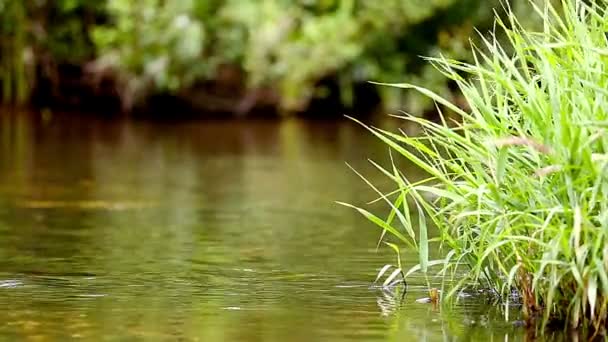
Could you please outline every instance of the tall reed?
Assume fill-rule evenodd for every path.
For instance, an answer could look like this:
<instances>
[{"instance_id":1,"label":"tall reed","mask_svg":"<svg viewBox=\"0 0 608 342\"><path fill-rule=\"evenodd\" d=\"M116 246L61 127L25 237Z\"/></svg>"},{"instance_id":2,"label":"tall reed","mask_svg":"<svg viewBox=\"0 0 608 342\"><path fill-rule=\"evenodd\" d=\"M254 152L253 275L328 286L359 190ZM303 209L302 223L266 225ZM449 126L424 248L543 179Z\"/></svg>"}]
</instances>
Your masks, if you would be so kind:
<instances>
[{"instance_id":1,"label":"tall reed","mask_svg":"<svg viewBox=\"0 0 608 342\"><path fill-rule=\"evenodd\" d=\"M424 180L413 182L394 167L375 166L396 184L396 191L380 195L392 211L385 220L361 208L355 208L405 246L416 247L421 261L404 274L436 272L443 277L446 289L444 298L456 298L455 294L472 287L490 288L507 303L516 292L529 319L540 318L543 325L550 321L563 321L574 327L584 326L598 329L606 326L608 310L608 86L608 14L605 1L562 0L558 6L529 4L532 11L543 20L541 32L532 32L523 27L507 6L508 20L496 19L496 27L506 35L506 42L501 44L493 33L483 39L483 47L473 47L476 62L469 64L442 57L429 59L444 75L457 83L471 110L463 110L428 90L411 84L395 84L391 86L419 91L459 116L458 122L448 122L443 113L438 123L405 114L400 118L422 127L423 135L409 136L366 126L374 135L429 174ZM428 245L433 240L438 241L446 258L429 260ZM428 238L427 225L437 227L438 237Z\"/></svg>"}]
</instances>

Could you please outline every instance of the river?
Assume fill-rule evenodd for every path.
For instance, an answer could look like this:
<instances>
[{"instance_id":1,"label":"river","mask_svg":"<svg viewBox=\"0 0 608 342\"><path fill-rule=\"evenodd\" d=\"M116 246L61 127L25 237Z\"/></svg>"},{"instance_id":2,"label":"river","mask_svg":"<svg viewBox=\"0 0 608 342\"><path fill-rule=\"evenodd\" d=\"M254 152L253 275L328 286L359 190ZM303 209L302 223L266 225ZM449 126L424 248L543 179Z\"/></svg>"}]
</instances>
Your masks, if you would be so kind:
<instances>
[{"instance_id":1,"label":"river","mask_svg":"<svg viewBox=\"0 0 608 342\"><path fill-rule=\"evenodd\" d=\"M375 197L374 192L346 166L346 162L386 190L391 185L367 162L368 158L387 163L388 150L360 126L347 121L259 120L183 122L152 122L94 117L82 114L58 115L0 115L0 340L63 341L73 339L100 340L274 341L505 341L524 340L525 331L504 320L496 308L474 300L465 300L448 313L415 300L426 296L426 284L419 276L408 280L408 294L403 298L371 286L377 271L394 258L386 247L375 250L380 231L352 210L335 204L336 200L362 205ZM404 264L416 265L416 254L405 252Z\"/></svg>"}]
</instances>

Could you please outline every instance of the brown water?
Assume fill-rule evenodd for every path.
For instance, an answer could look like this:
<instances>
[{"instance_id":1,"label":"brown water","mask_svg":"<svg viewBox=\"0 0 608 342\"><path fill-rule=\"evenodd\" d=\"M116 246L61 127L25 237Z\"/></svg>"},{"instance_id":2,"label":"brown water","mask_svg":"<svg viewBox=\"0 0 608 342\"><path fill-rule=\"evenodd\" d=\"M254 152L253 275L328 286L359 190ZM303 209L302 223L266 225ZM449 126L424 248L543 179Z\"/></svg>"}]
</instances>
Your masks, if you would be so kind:
<instances>
[{"instance_id":1,"label":"brown water","mask_svg":"<svg viewBox=\"0 0 608 342\"><path fill-rule=\"evenodd\" d=\"M93 340L300 341L511 341L524 339L524 332L503 319L495 308L488 307L473 299L464 301L449 314L415 300L426 295L422 279L409 279L409 291L404 299L370 286L378 269L394 258L388 249L374 250L380 232L351 210L334 204L335 199L361 205L375 196L346 166L346 161L385 188L389 183L373 171L366 158L386 162L387 150L360 127L348 122L256 121L224 121L171 124L99 120L74 115L67 117L14 116L0 115L0 340L60 341L76 338ZM404 263L415 265L416 255L406 253Z\"/></svg>"}]
</instances>

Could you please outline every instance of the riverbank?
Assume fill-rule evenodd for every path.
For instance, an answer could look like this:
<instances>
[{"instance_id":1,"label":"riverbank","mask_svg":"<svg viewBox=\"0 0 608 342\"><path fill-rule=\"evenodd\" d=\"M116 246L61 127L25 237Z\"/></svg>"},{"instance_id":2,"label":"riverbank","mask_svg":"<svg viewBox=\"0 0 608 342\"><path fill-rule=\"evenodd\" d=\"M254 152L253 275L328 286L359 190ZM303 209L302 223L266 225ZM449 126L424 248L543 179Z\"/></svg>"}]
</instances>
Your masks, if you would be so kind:
<instances>
[{"instance_id":1,"label":"riverbank","mask_svg":"<svg viewBox=\"0 0 608 342\"><path fill-rule=\"evenodd\" d=\"M159 92L151 94L143 101L126 98L121 94L122 86L118 83L114 74L90 68L86 64L81 66L77 65L66 65L58 66L53 78L43 74L38 74L33 86L30 106L35 109L48 109L66 111L82 111L102 114L113 113L138 117L143 116L179 118L189 119L194 118L202 119L252 117L279 117L289 115L311 118L336 118L346 113L359 117L365 117L381 109L381 100L376 86L366 82L353 85L353 99L350 105L344 104L336 78L328 77L320 81L317 87L325 90L323 95L312 99L307 106L296 112L285 113L280 110L280 95L271 88L247 89L245 75L235 67L225 67L216 80L196 83L175 93Z\"/></svg>"}]
</instances>

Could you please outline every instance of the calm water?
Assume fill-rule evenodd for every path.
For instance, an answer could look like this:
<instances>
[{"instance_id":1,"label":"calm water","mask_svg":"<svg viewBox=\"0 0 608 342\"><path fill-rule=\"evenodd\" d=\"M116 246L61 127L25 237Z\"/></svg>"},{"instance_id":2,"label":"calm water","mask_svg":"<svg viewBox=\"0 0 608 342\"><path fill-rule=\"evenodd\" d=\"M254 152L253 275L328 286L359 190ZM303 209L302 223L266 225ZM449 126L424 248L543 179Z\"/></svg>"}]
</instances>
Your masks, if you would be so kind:
<instances>
[{"instance_id":1,"label":"calm water","mask_svg":"<svg viewBox=\"0 0 608 342\"><path fill-rule=\"evenodd\" d=\"M78 338L92 340L299 341L512 341L524 339L524 332L476 301L466 301L448 314L414 300L426 296L422 280L413 278L404 301L369 286L379 268L394 259L387 249L374 250L379 231L350 210L334 204L335 199L361 205L375 196L345 165L346 161L382 186L389 184L374 173L366 158L385 162L388 151L364 130L350 123L285 121L281 122L226 121L174 124L108 121L79 118L43 120L37 117L0 115L0 340L29 340L46 341ZM415 255L405 255L408 265L416 264Z\"/></svg>"}]
</instances>

